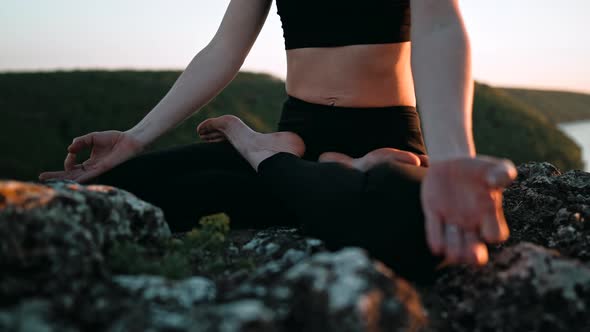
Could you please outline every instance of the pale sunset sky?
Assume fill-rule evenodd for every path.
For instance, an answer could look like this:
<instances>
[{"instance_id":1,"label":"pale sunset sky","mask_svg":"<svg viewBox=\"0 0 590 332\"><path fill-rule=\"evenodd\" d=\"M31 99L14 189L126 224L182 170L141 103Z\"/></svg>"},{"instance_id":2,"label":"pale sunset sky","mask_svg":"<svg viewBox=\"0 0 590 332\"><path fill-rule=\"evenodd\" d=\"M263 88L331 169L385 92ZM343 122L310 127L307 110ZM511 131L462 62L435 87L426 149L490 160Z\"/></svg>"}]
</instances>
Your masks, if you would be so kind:
<instances>
[{"instance_id":1,"label":"pale sunset sky","mask_svg":"<svg viewBox=\"0 0 590 332\"><path fill-rule=\"evenodd\" d=\"M24 71L69 69L184 69L194 55L208 43L215 33L230 0L109 0L97 1L51 0L3 0L0 12L0 71ZM516 86L590 92L590 0L460 0L461 5L472 42L474 61L474 75L478 81L500 86ZM285 79L286 61L280 21L273 3L268 19L242 70L266 72Z\"/></svg>"}]
</instances>

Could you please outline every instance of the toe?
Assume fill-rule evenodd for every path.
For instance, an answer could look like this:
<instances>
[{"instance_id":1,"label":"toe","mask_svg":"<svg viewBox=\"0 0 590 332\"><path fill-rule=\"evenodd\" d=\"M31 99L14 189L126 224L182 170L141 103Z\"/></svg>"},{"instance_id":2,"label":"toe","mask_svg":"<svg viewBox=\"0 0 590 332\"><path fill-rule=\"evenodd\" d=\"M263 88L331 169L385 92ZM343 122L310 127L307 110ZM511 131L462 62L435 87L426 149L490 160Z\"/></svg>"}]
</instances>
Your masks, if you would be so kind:
<instances>
[{"instance_id":1,"label":"toe","mask_svg":"<svg viewBox=\"0 0 590 332\"><path fill-rule=\"evenodd\" d=\"M196 130L199 135L203 135L211 131L211 127L210 126L212 119L207 119L203 121L197 126Z\"/></svg>"},{"instance_id":2,"label":"toe","mask_svg":"<svg viewBox=\"0 0 590 332\"><path fill-rule=\"evenodd\" d=\"M342 163L347 165L351 164L351 163L353 159L349 156L341 153L333 152L325 152L320 155L318 159L318 162L335 162Z\"/></svg>"}]
</instances>

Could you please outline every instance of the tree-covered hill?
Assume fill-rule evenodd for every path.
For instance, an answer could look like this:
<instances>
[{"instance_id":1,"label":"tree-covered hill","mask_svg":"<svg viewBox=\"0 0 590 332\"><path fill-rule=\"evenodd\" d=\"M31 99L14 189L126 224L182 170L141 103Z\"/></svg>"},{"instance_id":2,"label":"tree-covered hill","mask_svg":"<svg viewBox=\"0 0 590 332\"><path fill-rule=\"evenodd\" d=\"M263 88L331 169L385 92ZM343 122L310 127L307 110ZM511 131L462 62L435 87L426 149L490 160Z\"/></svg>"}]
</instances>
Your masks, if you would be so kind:
<instances>
[{"instance_id":1,"label":"tree-covered hill","mask_svg":"<svg viewBox=\"0 0 590 332\"><path fill-rule=\"evenodd\" d=\"M173 71L75 71L69 72L35 73L0 73L0 178L34 179L41 170L56 170L62 168L66 147L74 137L93 131L114 129L126 130L142 118L166 93L180 73ZM511 158L518 163L531 160L547 160L563 169L582 168L580 148L534 109L515 101L507 94L487 86L479 85L476 90L474 123L478 152ZM284 82L269 75L241 72L229 86L200 112L156 142L152 148L189 143L196 140L195 127L203 118L225 114L234 114L244 119L248 124L261 131L273 131L279 116L281 105L286 96Z\"/></svg>"},{"instance_id":2,"label":"tree-covered hill","mask_svg":"<svg viewBox=\"0 0 590 332\"><path fill-rule=\"evenodd\" d=\"M511 97L502 90L478 83L475 90L474 109L474 134L479 153L507 157L518 163L529 161L550 161L565 170L570 169L583 169L582 155L580 147L537 110Z\"/></svg>"},{"instance_id":3,"label":"tree-covered hill","mask_svg":"<svg viewBox=\"0 0 590 332\"><path fill-rule=\"evenodd\" d=\"M530 107L534 108L539 111L551 121L555 123L566 122L590 119L590 94L559 91L551 91L507 88L502 88L501 90L516 99Z\"/></svg>"}]
</instances>

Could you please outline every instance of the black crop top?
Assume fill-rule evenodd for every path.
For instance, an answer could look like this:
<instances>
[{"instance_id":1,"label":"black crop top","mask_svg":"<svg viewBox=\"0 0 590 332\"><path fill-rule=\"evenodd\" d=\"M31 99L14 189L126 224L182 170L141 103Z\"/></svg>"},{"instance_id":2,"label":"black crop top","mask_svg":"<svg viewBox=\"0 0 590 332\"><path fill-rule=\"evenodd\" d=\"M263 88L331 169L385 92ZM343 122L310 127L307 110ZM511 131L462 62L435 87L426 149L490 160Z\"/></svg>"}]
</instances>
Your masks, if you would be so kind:
<instances>
[{"instance_id":1,"label":"black crop top","mask_svg":"<svg viewBox=\"0 0 590 332\"><path fill-rule=\"evenodd\" d=\"M404 42L410 40L410 0L276 0L277 6L277 12L281 19L286 50L290 49L310 47L330 47L360 44L375 44Z\"/></svg>"}]
</instances>

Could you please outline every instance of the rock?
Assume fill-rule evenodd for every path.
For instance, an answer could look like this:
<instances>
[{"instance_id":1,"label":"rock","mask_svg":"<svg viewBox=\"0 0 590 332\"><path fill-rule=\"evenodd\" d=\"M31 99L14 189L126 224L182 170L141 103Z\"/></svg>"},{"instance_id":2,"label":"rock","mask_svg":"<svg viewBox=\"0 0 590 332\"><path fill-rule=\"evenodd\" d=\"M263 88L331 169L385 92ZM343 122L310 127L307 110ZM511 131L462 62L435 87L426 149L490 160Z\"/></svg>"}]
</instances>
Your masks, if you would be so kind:
<instances>
[{"instance_id":1,"label":"rock","mask_svg":"<svg viewBox=\"0 0 590 332\"><path fill-rule=\"evenodd\" d=\"M143 311L134 310L114 323L108 330L112 332L127 331L142 331L161 332L176 331L199 332L267 332L282 331L274 323L274 315L272 309L265 306L262 301L254 299L246 299L229 303L203 305L187 310L172 310L164 306L153 304Z\"/></svg>"},{"instance_id":2,"label":"rock","mask_svg":"<svg viewBox=\"0 0 590 332\"><path fill-rule=\"evenodd\" d=\"M148 241L169 236L170 232L160 209L141 201L131 194L121 190L102 186L81 186L73 183L59 182L52 183L48 186L37 184L12 181L0 181L0 255L0 270L12 273L0 275L0 295L6 298L17 298L21 296L48 294L82 286L77 282L95 278L103 273L102 264L102 252L115 241L126 239L137 241Z\"/></svg>"},{"instance_id":3,"label":"rock","mask_svg":"<svg viewBox=\"0 0 590 332\"><path fill-rule=\"evenodd\" d=\"M254 284L267 284L270 279L274 280L283 272L300 261L309 258L315 253L326 250L322 242L316 239L306 238L300 235L297 229L291 228L268 228L270 229L261 230L254 232L249 238L236 248L240 254L249 256L257 263L257 267L252 271L234 274L221 282L223 289L221 291L223 298L232 299L239 297L245 297L255 295L263 295L267 292L265 287L254 286ZM242 285L236 288L235 284ZM230 284L226 288L225 284Z\"/></svg>"},{"instance_id":4,"label":"rock","mask_svg":"<svg viewBox=\"0 0 590 332\"><path fill-rule=\"evenodd\" d=\"M171 236L170 231L161 209L139 199L129 192L108 186L96 185L83 186L73 183L61 182L49 182L48 185L63 194L81 193L82 201L78 206L88 206L91 220L85 220L90 226L94 226L99 242L102 246L109 245L114 241L123 240L131 240L139 242L150 241Z\"/></svg>"},{"instance_id":5,"label":"rock","mask_svg":"<svg viewBox=\"0 0 590 332\"><path fill-rule=\"evenodd\" d=\"M51 320L51 306L48 301L39 299L31 299L31 300L7 309L0 309L0 331L23 332L64 332L75 331L65 326L59 326L56 322Z\"/></svg>"},{"instance_id":6,"label":"rock","mask_svg":"<svg viewBox=\"0 0 590 332\"><path fill-rule=\"evenodd\" d=\"M134 293L138 293L141 298L147 302L156 302L161 304L174 305L184 308L189 308L197 304L214 301L216 294L215 284L206 278L198 277L193 277L178 281L169 280L158 276L139 276L115 276L114 281L120 286Z\"/></svg>"},{"instance_id":7,"label":"rock","mask_svg":"<svg viewBox=\"0 0 590 332\"><path fill-rule=\"evenodd\" d=\"M253 297L262 299L274 310L277 320L290 331L414 331L425 324L425 317L418 295L410 285L396 276L381 263L372 261L364 250L356 248L348 248L335 252L319 252L292 264L287 263L293 251L286 251L282 257L264 264L258 268L234 290L227 293L224 297L228 300ZM307 239L303 243L319 245L319 241Z\"/></svg>"},{"instance_id":8,"label":"rock","mask_svg":"<svg viewBox=\"0 0 590 332\"><path fill-rule=\"evenodd\" d=\"M252 331L269 332L282 330L277 326L272 308L266 306L262 301L254 299L245 299L240 301L197 308L191 313L191 317L194 323L189 331L194 332L229 332Z\"/></svg>"},{"instance_id":9,"label":"rock","mask_svg":"<svg viewBox=\"0 0 590 332\"><path fill-rule=\"evenodd\" d=\"M532 162L530 163L526 163L518 166L518 176L517 181L522 181L526 179L537 177L551 177L561 175L561 172L553 165L547 162Z\"/></svg>"},{"instance_id":10,"label":"rock","mask_svg":"<svg viewBox=\"0 0 590 332\"><path fill-rule=\"evenodd\" d=\"M493 262L484 268L477 270L459 270L448 274L437 281L436 291L443 298L442 303L433 304L445 309L438 313L437 323L440 330L464 331L487 331L500 329L504 331L586 331L590 326L590 317L588 313L590 306L590 268L575 260L563 257L557 252L529 243L520 244L502 249L494 258Z\"/></svg>"},{"instance_id":11,"label":"rock","mask_svg":"<svg viewBox=\"0 0 590 332\"><path fill-rule=\"evenodd\" d=\"M590 225L587 221L590 215L590 173L579 171L569 171L563 174L550 164L546 163L529 163L518 167L519 174L518 178L505 192L504 211L511 230L511 237L507 244L513 244L526 241L556 249L563 254L590 262Z\"/></svg>"},{"instance_id":12,"label":"rock","mask_svg":"<svg viewBox=\"0 0 590 332\"><path fill-rule=\"evenodd\" d=\"M299 331L414 331L423 326L426 321L418 295L412 287L400 278L396 278L393 273L380 263L372 261L364 250L356 248L346 248L333 253L326 252L315 254L311 258L304 260L287 270L272 287L269 294L277 305L272 307L283 306L287 325Z\"/></svg>"},{"instance_id":13,"label":"rock","mask_svg":"<svg viewBox=\"0 0 590 332\"><path fill-rule=\"evenodd\" d=\"M590 295L590 269L577 261L563 258L556 252L525 242L513 247L505 249L494 259L494 264L498 269L498 277L504 284L508 284L512 287L519 283L529 283L538 297L543 297L553 293L569 303L578 310L582 312L589 308L590 297L584 295Z\"/></svg>"},{"instance_id":14,"label":"rock","mask_svg":"<svg viewBox=\"0 0 590 332\"><path fill-rule=\"evenodd\" d=\"M511 231L511 239L505 244L491 247L491 262L483 268L452 267L442 271L433 286L420 286L420 296L412 286L359 248L348 248L328 253L320 240L305 238L295 229L277 228L231 232L226 246L221 240L220 252L207 251L200 242L177 233L172 240L161 210L124 191L105 186L83 186L69 182L55 182L44 185L0 180L0 330L19 331L262 331L519 331L590 331L590 193L590 174L579 171L561 172L549 163L530 163L519 166L519 177L505 192L505 212ZM114 261L105 262L105 252L112 254L120 249L121 273L130 273L125 268L129 257L152 273L166 273L182 265L184 272L174 280L155 275L115 275Z\"/></svg>"}]
</instances>

